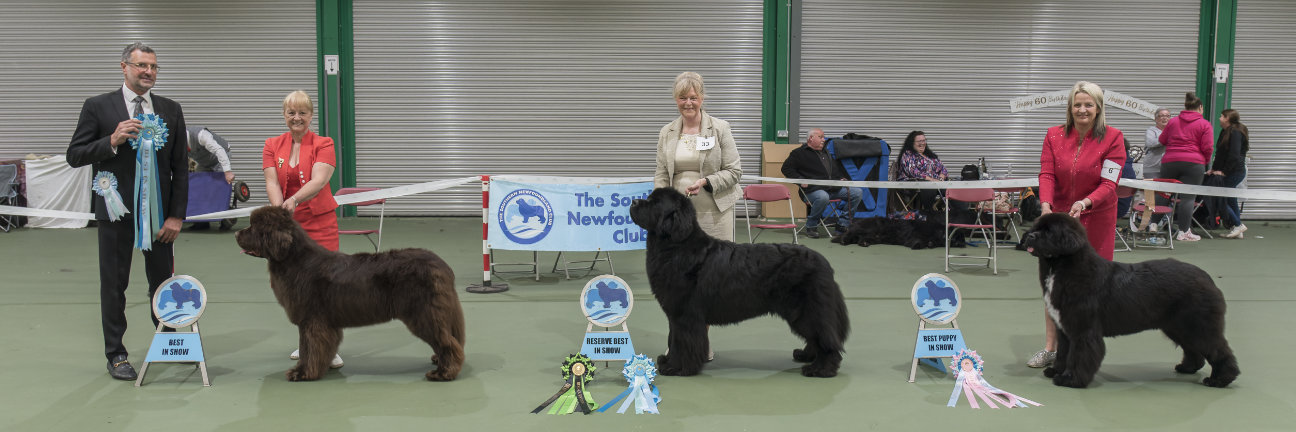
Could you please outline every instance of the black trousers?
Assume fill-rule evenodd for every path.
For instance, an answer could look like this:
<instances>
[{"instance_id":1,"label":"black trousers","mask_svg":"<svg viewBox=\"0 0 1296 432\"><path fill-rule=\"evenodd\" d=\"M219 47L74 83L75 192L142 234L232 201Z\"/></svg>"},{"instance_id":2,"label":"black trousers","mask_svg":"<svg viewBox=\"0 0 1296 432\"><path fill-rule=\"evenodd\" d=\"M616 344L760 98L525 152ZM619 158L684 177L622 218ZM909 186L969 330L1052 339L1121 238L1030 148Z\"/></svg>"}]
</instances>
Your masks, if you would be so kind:
<instances>
[{"instance_id":1,"label":"black trousers","mask_svg":"<svg viewBox=\"0 0 1296 432\"><path fill-rule=\"evenodd\" d=\"M134 233L132 213L117 222L98 220L98 237L100 277L101 315L106 357L111 361L115 356L129 354L121 340L128 326L125 314L126 300L125 292L128 287L133 255ZM153 240L151 251L143 251L148 284L146 307L155 329L158 323L151 306L153 294L162 283L173 275L174 267L173 244Z\"/></svg>"}]
</instances>

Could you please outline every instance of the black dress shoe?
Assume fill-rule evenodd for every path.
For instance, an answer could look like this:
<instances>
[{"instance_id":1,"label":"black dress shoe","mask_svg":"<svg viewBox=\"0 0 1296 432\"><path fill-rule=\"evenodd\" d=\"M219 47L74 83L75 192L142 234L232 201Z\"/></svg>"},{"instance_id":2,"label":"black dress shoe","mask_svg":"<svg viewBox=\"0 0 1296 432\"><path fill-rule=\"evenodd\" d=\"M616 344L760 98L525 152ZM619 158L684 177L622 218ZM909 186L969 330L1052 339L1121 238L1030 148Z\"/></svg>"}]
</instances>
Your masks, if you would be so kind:
<instances>
[{"instance_id":1,"label":"black dress shoe","mask_svg":"<svg viewBox=\"0 0 1296 432\"><path fill-rule=\"evenodd\" d=\"M127 360L127 355L118 355L107 363L107 368L109 373L114 379L123 380L137 380L137 373L131 364Z\"/></svg>"},{"instance_id":2,"label":"black dress shoe","mask_svg":"<svg viewBox=\"0 0 1296 432\"><path fill-rule=\"evenodd\" d=\"M820 238L820 233L819 235L818 227L804 227L803 234L807 237L812 239L816 239Z\"/></svg>"}]
</instances>

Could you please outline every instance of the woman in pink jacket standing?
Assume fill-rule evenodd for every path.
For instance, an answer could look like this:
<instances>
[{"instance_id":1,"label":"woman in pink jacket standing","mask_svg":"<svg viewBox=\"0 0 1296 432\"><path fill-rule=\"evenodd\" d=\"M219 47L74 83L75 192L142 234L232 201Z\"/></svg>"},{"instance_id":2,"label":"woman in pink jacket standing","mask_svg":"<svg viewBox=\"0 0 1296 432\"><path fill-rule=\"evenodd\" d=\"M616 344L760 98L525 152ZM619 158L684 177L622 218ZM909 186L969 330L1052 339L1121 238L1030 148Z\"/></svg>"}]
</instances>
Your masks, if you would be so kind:
<instances>
[{"instance_id":1,"label":"woman in pink jacket standing","mask_svg":"<svg viewBox=\"0 0 1296 432\"><path fill-rule=\"evenodd\" d=\"M1213 129L1211 123L1203 118L1203 103L1193 92L1187 92L1185 100L1185 110L1169 122L1159 138L1159 142L1166 148L1159 177L1179 180L1182 184L1198 185L1202 183L1207 164L1210 160L1213 150ZM1174 222L1177 230L1176 241L1198 241L1201 237L1191 232L1191 219L1196 195L1186 194L1179 194L1180 200L1175 209Z\"/></svg>"},{"instance_id":2,"label":"woman in pink jacket standing","mask_svg":"<svg viewBox=\"0 0 1296 432\"><path fill-rule=\"evenodd\" d=\"M1096 84L1080 80L1071 89L1065 124L1049 128L1043 143L1039 176L1041 213L1064 212L1079 219L1085 227L1089 242L1100 256L1108 260L1113 259L1117 210L1116 185L1127 157L1125 150L1123 132L1106 124L1102 89ZM1045 347L1026 362L1028 366L1037 368L1050 366L1056 356L1056 326L1046 313L1046 336Z\"/></svg>"}]
</instances>

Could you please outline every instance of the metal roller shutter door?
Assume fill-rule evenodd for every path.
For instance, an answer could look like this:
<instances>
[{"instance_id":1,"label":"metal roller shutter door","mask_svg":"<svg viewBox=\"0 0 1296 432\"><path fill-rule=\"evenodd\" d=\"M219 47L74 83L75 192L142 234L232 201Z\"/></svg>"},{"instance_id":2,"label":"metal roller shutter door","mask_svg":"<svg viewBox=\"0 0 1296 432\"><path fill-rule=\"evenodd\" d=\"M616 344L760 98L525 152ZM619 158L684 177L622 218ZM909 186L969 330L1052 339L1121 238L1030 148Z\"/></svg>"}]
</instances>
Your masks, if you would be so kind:
<instances>
[{"instance_id":1,"label":"metal roller shutter door","mask_svg":"<svg viewBox=\"0 0 1296 432\"><path fill-rule=\"evenodd\" d=\"M707 85L706 111L731 123L746 173L759 173L760 149L762 2L738 0L714 1L560 2L528 1L355 1L357 184L364 186L385 187L459 176L515 174L575 176L651 177L658 129L678 115L670 92L677 73L690 69L702 73ZM480 215L480 187L473 185L441 193L422 194L388 201L387 212L408 215Z\"/></svg>"},{"instance_id":2,"label":"metal roller shutter door","mask_svg":"<svg viewBox=\"0 0 1296 432\"><path fill-rule=\"evenodd\" d=\"M1247 184L1249 188L1293 190L1292 173L1296 171L1296 109L1292 106L1296 98L1296 41L1296 3L1282 0L1249 0L1238 2L1235 58L1231 70L1233 87L1232 108L1238 110L1242 123L1247 126L1251 134ZM1259 201L1253 200L1245 204L1242 219L1292 219L1296 214L1296 202Z\"/></svg>"},{"instance_id":3,"label":"metal roller shutter door","mask_svg":"<svg viewBox=\"0 0 1296 432\"><path fill-rule=\"evenodd\" d=\"M255 201L265 202L260 153L265 139L286 132L281 112L281 99L291 90L304 89L314 97L317 85L314 1L234 1L214 2L6 2L0 9L0 55L8 60L8 66L0 68L0 132L0 156L17 157L28 153L64 155L84 99L121 87L123 81L119 65L121 49L131 42L141 41L156 49L161 67L155 91L182 104L188 124L207 126L231 141L232 165L238 177L251 185Z\"/></svg>"},{"instance_id":4,"label":"metal roller shutter door","mask_svg":"<svg viewBox=\"0 0 1296 432\"><path fill-rule=\"evenodd\" d=\"M1065 122L1064 106L1011 114L1008 102L1011 98L1070 88L1077 80L1093 81L1106 88L1159 105L1181 108L1184 92L1194 89L1198 6L1178 1L1141 1L1099 0L1080 3L1045 1L916 1L806 0L803 4L799 138L803 140L809 127L822 127L830 137L853 131L886 138L896 155L910 130L924 130L932 147L952 173L984 156L993 174L1023 177L1038 174L1040 146L1047 128ZM1108 124L1122 130L1133 144L1142 145L1144 131L1153 120L1108 106Z\"/></svg>"}]
</instances>

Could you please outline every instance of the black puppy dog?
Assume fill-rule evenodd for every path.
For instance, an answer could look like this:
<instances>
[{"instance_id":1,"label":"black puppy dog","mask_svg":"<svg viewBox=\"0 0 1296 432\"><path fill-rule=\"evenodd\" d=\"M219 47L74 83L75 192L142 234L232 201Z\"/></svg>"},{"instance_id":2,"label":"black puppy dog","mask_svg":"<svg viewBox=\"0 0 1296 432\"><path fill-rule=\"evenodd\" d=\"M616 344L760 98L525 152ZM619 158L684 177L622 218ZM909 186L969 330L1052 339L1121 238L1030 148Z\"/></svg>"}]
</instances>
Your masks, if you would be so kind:
<instances>
[{"instance_id":1,"label":"black puppy dog","mask_svg":"<svg viewBox=\"0 0 1296 432\"><path fill-rule=\"evenodd\" d=\"M802 367L801 374L808 377L832 377L836 375L842 358L843 346L850 329L844 298L834 278L834 271L823 255L803 246L784 244L738 244L713 238L704 233L698 224L694 207L686 196L670 188L659 188L645 199L635 200L629 210L633 221L648 232L646 269L652 291L669 320L668 353L657 358L658 371L664 375L695 375L700 372L708 349L707 325L733 324L762 315L776 315L787 321L792 331L806 342L805 348L793 350L793 360L811 363Z\"/></svg>"},{"instance_id":2,"label":"black puppy dog","mask_svg":"<svg viewBox=\"0 0 1296 432\"><path fill-rule=\"evenodd\" d=\"M1128 264L1108 261L1099 256L1088 242L1085 230L1078 220L1063 213L1050 213L1039 218L1023 240L1027 251L1039 259L1039 273L1046 311L1057 326L1057 356L1053 366L1044 370L1044 376L1052 378L1055 385L1082 388L1090 384L1105 355L1104 336L1127 335L1151 329L1159 329L1184 350L1182 362L1174 368L1179 373L1196 373L1208 361L1212 368L1210 376L1202 380L1206 386L1225 387L1236 379L1240 372L1224 334L1225 299L1208 274L1198 267L1171 258Z\"/></svg>"},{"instance_id":3,"label":"black puppy dog","mask_svg":"<svg viewBox=\"0 0 1296 432\"><path fill-rule=\"evenodd\" d=\"M845 233L831 240L832 242L847 245L857 245L866 247L875 244L886 244L903 246L913 249L939 248L944 246L944 224L939 220L907 220L882 217L855 219ZM952 242L952 246L959 247L965 246L964 236L958 235Z\"/></svg>"}]
</instances>

